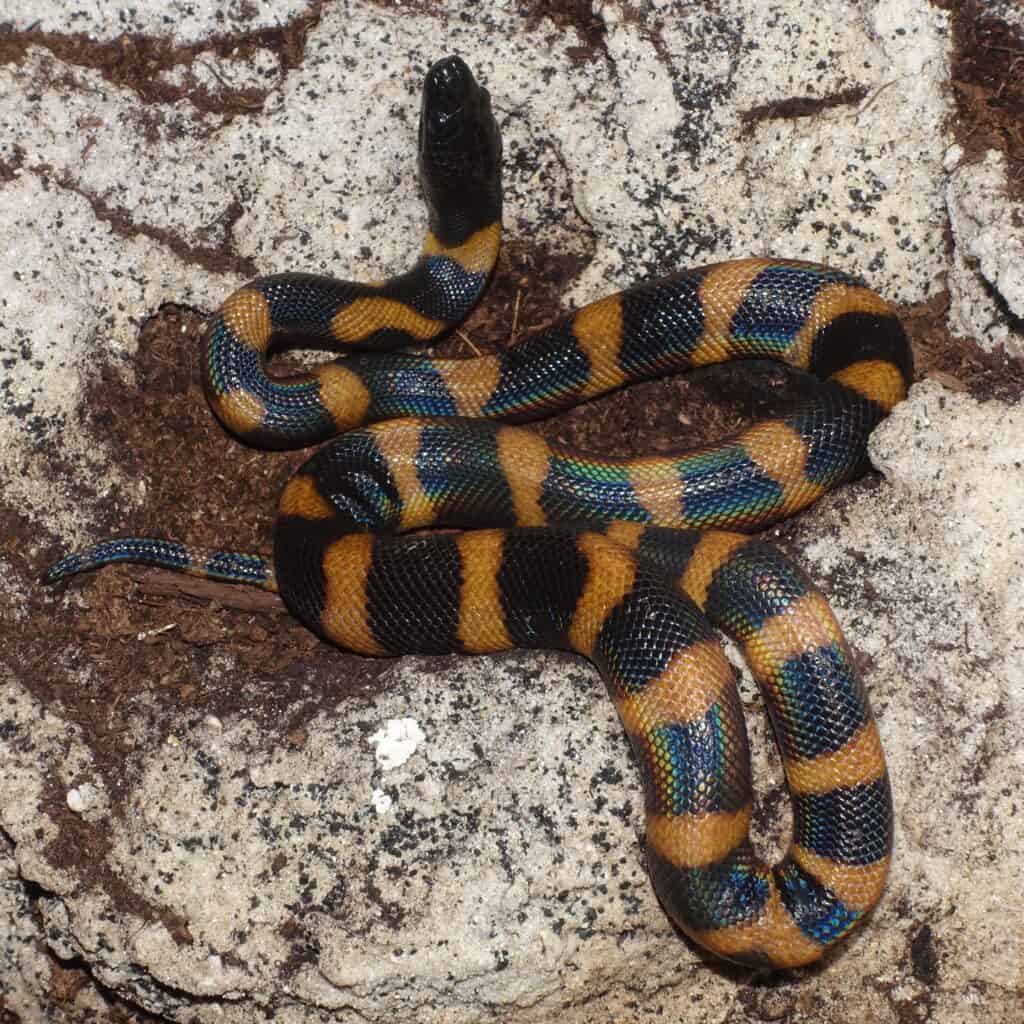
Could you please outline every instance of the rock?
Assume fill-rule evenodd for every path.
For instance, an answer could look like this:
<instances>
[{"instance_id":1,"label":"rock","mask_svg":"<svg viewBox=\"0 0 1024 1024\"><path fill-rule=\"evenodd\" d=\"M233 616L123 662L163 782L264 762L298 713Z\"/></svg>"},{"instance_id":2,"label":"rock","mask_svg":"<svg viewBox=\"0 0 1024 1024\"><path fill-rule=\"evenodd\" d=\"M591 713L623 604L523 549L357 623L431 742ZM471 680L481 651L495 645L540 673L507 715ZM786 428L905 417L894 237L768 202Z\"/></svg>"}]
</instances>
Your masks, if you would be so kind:
<instances>
[{"instance_id":1,"label":"rock","mask_svg":"<svg viewBox=\"0 0 1024 1024\"><path fill-rule=\"evenodd\" d=\"M994 1019L1014 1019L1024 983L1024 898L1020 884L1024 827L1017 809L1024 786L1024 668L1024 404L984 403L928 383L913 386L910 397L871 436L871 453L886 482L853 504L843 495L813 523L801 521L794 539L866 663L894 787L898 826L890 894L878 917L892 921L908 946L914 978L902 998L927 1002L935 1020L956 1020L962 1011L961 993L978 985ZM964 949L978 949L978 956L963 958ZM934 966L922 971L921 958Z\"/></svg>"},{"instance_id":2,"label":"rock","mask_svg":"<svg viewBox=\"0 0 1024 1024\"><path fill-rule=\"evenodd\" d=\"M519 5L328 4L134 4L117 12L11 0L0 86L0 167L0 277L0 524L0 1017L77 1022L136 1010L177 1021L564 1021L568 1024L724 1019L1012 1021L1022 1000L1021 523L1021 410L921 386L876 435L872 454L884 474L833 495L781 535L828 593L866 670L895 782L899 831L891 885L880 909L824 966L764 984L705 959L672 929L654 897L642 863L642 796L628 746L593 670L560 654L405 660L380 668L320 647L279 618L142 595L116 570L54 593L36 583L47 556L135 524L155 506L185 529L252 545L265 538L275 486L295 463L245 451L182 411L202 403L187 368L168 386L165 353L140 347L139 328L171 305L207 312L248 276L294 268L372 278L404 268L424 230L413 156L421 74L438 55L460 51L491 91L505 139L508 245L545 266L574 266L565 301L580 302L673 267L768 251L838 264L908 305L934 297L950 272L954 326L982 342L1020 346L1019 324L996 317L981 278L1016 310L1013 218L995 156L972 168L949 161L949 19L938 8L900 2L693 6L645 3L549 6L553 17L526 18ZM785 845L785 800L766 722L751 718L763 849ZM196 463L191 491L167 489L180 462ZM146 398L127 432L106 417ZM108 668L110 651L131 651L129 679ZM141 443L165 430L166 447Z\"/></svg>"},{"instance_id":3,"label":"rock","mask_svg":"<svg viewBox=\"0 0 1024 1024\"><path fill-rule=\"evenodd\" d=\"M950 276L951 306L949 314L950 329L959 335L974 338L987 348L1002 344L1012 356L1024 357L1024 345L1021 341L1021 325L1024 321L1024 202L1013 202L1007 194L1007 169L1005 156L990 149L980 162L958 166L950 176L946 193L954 244L954 265Z\"/></svg>"}]
</instances>

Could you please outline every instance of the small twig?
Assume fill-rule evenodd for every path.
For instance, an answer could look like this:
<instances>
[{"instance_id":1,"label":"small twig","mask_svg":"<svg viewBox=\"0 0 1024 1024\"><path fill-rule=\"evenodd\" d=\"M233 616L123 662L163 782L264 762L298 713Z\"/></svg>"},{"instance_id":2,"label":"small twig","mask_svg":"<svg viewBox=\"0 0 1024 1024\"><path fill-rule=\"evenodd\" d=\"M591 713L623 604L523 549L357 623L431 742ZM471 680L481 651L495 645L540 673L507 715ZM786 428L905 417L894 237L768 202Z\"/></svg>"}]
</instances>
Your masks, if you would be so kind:
<instances>
[{"instance_id":1,"label":"small twig","mask_svg":"<svg viewBox=\"0 0 1024 1024\"><path fill-rule=\"evenodd\" d=\"M245 611L280 614L288 614L279 596L270 592L244 586L177 574L157 569L129 570L129 576L144 594L165 597L184 597L214 602L223 607Z\"/></svg>"},{"instance_id":2,"label":"small twig","mask_svg":"<svg viewBox=\"0 0 1024 1024\"><path fill-rule=\"evenodd\" d=\"M897 83L898 79L893 79L883 84L859 107L854 111L854 117L859 117L872 106L883 93Z\"/></svg>"},{"instance_id":3,"label":"small twig","mask_svg":"<svg viewBox=\"0 0 1024 1024\"><path fill-rule=\"evenodd\" d=\"M995 95L997 99L1001 97L1011 76L1014 72L1018 64L1024 62L1024 56L1018 56L1012 61L997 90Z\"/></svg>"},{"instance_id":4,"label":"small twig","mask_svg":"<svg viewBox=\"0 0 1024 1024\"><path fill-rule=\"evenodd\" d=\"M481 354L480 350L476 347L471 338L460 329L455 332L458 337L467 344L474 354L478 358Z\"/></svg>"},{"instance_id":5,"label":"small twig","mask_svg":"<svg viewBox=\"0 0 1024 1024\"><path fill-rule=\"evenodd\" d=\"M517 288L513 313L513 318L510 335L510 344L515 344L517 330L521 297L521 289Z\"/></svg>"},{"instance_id":6,"label":"small twig","mask_svg":"<svg viewBox=\"0 0 1024 1024\"><path fill-rule=\"evenodd\" d=\"M137 637L139 641L162 635L177 627L177 623L172 622L160 627L151 630L147 630L139 633Z\"/></svg>"}]
</instances>

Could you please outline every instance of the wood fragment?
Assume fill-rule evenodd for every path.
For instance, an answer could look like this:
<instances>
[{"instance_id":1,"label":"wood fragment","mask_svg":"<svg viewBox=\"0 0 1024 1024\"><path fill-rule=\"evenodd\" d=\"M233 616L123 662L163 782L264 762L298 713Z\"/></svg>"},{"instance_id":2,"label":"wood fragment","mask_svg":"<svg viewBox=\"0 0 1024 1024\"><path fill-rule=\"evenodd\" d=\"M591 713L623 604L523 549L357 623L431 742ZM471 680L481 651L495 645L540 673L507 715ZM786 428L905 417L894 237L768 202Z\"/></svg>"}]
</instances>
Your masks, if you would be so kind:
<instances>
[{"instance_id":1,"label":"wood fragment","mask_svg":"<svg viewBox=\"0 0 1024 1024\"><path fill-rule=\"evenodd\" d=\"M173 573L164 569L130 569L127 574L143 594L162 597L172 597L203 601L213 601L222 607L261 613L289 614L278 594L244 586Z\"/></svg>"}]
</instances>

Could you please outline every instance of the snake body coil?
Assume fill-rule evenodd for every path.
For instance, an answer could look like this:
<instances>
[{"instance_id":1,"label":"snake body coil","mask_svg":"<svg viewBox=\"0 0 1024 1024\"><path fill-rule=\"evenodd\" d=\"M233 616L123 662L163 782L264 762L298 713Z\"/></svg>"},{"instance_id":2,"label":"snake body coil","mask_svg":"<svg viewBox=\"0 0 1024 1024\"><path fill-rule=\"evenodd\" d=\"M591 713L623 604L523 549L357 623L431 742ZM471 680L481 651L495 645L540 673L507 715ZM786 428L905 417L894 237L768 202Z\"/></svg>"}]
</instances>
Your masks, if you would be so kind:
<instances>
[{"instance_id":1,"label":"snake body coil","mask_svg":"<svg viewBox=\"0 0 1024 1024\"><path fill-rule=\"evenodd\" d=\"M203 379L210 404L225 426L249 441L278 448L304 445L346 432L319 450L284 487L276 528L273 567L257 555L200 551L172 542L133 538L106 542L56 563L50 579L125 559L278 590L292 613L329 641L363 654L496 651L514 647L559 648L581 653L599 667L641 764L646 792L648 863L657 894L674 921L699 943L727 959L759 966L790 967L810 963L860 921L882 895L893 834L890 790L878 733L839 626L819 591L771 545L743 533L796 512L865 468L868 433L905 394L913 367L903 329L885 301L853 277L815 264L751 258L687 271L601 299L498 355L449 360L382 351L435 338L461 319L477 299L497 258L500 229L500 139L487 94L454 56L437 63L427 75L420 131L420 167L431 223L423 257L409 273L378 285L358 285L293 272L256 280L229 297L206 332ZM731 439L679 455L627 460L586 455L547 442L513 423L557 411L637 379L748 356L778 359L820 378L818 395L785 417L757 423ZM747 737L734 678L713 626L738 641L760 685L780 744L794 810L793 843L774 867L758 860L749 841L752 800ZM274 341L293 336L347 353L307 374L285 379L268 377L263 364ZM489 527L410 538L397 534L429 526Z\"/></svg>"}]
</instances>

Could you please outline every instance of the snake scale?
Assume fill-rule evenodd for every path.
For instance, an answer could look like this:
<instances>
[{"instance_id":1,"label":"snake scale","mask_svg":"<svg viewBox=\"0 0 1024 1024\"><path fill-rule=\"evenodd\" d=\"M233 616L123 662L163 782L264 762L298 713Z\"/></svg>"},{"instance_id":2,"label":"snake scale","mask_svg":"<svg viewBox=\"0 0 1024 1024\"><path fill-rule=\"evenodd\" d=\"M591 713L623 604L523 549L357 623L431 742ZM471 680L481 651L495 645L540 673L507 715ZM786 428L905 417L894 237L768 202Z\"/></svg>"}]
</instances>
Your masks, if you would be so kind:
<instances>
[{"instance_id":1,"label":"snake scale","mask_svg":"<svg viewBox=\"0 0 1024 1024\"><path fill-rule=\"evenodd\" d=\"M468 314L497 260L501 214L501 141L488 96L462 60L453 56L436 63L425 78L418 158L430 225L422 257L408 272L380 284L358 284L287 272L254 280L227 298L205 332L202 371L209 404L228 430L262 447L299 447L332 438L287 482L280 500L272 560L140 537L108 541L60 560L47 575L54 580L110 562L131 560L278 591L291 613L329 642L366 655L552 648L578 652L599 668L639 760L645 787L647 862L656 893L671 919L698 943L724 958L760 967L787 968L811 963L862 920L883 893L892 843L891 795L879 735L841 630L820 592L778 550L749 532L796 512L865 469L868 434L905 394L913 371L905 333L889 305L855 277L811 263L765 258L723 262L644 283L587 305L500 354L448 360L394 350L441 336ZM638 379L751 356L779 360L819 378L815 396L785 417L758 422L729 439L675 455L631 459L597 457L552 444L516 424L566 408ZM760 685L780 746L794 813L792 842L782 861L770 866L755 856L749 837L752 799L748 743L734 675L714 629L735 638ZM271 347L297 340L344 354L301 375L271 378L264 368ZM424 526L462 528L404 538Z\"/></svg>"}]
</instances>

